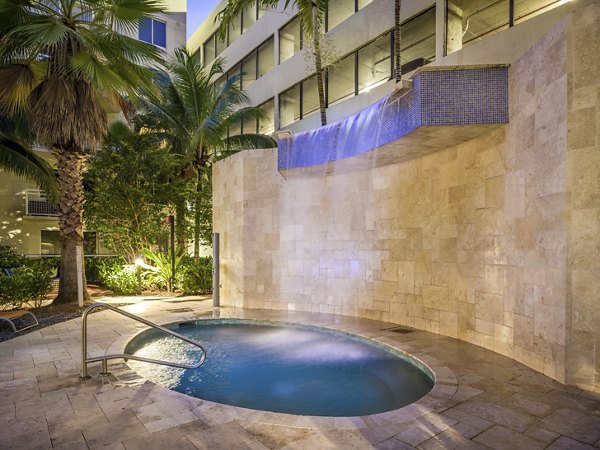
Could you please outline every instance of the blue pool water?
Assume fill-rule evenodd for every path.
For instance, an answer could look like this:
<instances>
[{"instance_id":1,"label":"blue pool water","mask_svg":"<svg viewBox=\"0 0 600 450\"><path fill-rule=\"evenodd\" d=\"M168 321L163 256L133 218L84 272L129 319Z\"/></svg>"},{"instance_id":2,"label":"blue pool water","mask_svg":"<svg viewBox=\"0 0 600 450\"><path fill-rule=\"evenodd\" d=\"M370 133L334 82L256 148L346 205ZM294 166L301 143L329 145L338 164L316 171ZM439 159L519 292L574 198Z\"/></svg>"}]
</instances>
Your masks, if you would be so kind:
<instances>
[{"instance_id":1,"label":"blue pool water","mask_svg":"<svg viewBox=\"0 0 600 450\"><path fill-rule=\"evenodd\" d=\"M199 369L177 369L132 361L128 363L140 374L150 380L177 391L206 400L253 409L303 415L349 417L379 413L396 409L416 401L433 387L432 375L409 361L407 357L364 339L326 329L292 324L270 323L242 320L203 320L178 324L172 324L167 327L201 342L207 351L206 361ZM192 362L198 359L198 350L156 330L148 330L133 338L127 346L126 353L153 358Z\"/></svg>"}]
</instances>

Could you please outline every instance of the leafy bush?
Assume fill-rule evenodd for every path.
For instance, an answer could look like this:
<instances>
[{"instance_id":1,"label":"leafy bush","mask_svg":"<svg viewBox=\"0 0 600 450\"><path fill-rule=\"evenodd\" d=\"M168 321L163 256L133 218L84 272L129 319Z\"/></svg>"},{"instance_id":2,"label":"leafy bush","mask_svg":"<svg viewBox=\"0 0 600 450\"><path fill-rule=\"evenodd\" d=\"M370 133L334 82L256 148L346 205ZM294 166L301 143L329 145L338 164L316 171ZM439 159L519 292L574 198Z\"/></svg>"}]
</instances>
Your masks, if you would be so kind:
<instances>
[{"instance_id":1,"label":"leafy bush","mask_svg":"<svg viewBox=\"0 0 600 450\"><path fill-rule=\"evenodd\" d=\"M18 254L8 246L0 246L0 269L5 268L13 268L25 265L26 261L26 258Z\"/></svg>"},{"instance_id":2,"label":"leafy bush","mask_svg":"<svg viewBox=\"0 0 600 450\"><path fill-rule=\"evenodd\" d=\"M176 282L177 288L187 295L210 293L212 290L212 257L194 258L187 256L182 259L176 274Z\"/></svg>"},{"instance_id":3,"label":"leafy bush","mask_svg":"<svg viewBox=\"0 0 600 450\"><path fill-rule=\"evenodd\" d=\"M135 265L125 265L117 260L101 261L98 265L101 282L109 289L116 293L126 295L134 295L137 293L138 285L138 280ZM144 286L144 277L142 277L142 289Z\"/></svg>"},{"instance_id":4,"label":"leafy bush","mask_svg":"<svg viewBox=\"0 0 600 450\"><path fill-rule=\"evenodd\" d=\"M93 284L104 284L101 274L101 267L105 266L119 269L123 267L124 264L122 259L118 257L92 257L85 258L85 266L86 282Z\"/></svg>"},{"instance_id":5,"label":"leafy bush","mask_svg":"<svg viewBox=\"0 0 600 450\"><path fill-rule=\"evenodd\" d=\"M55 270L51 261L39 260L29 260L26 265L13 268L11 276L0 276L0 303L11 308L20 308L24 303L29 302L36 308L41 306L47 295L51 289L51 277Z\"/></svg>"}]
</instances>

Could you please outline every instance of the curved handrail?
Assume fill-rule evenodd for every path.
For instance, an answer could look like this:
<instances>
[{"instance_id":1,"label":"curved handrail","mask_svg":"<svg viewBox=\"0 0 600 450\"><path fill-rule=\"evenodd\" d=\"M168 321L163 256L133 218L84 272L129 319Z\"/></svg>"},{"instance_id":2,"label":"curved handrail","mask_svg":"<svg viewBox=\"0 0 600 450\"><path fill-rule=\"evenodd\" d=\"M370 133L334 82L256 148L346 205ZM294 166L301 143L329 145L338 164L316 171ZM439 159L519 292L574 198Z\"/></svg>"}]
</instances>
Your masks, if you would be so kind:
<instances>
[{"instance_id":1,"label":"curved handrail","mask_svg":"<svg viewBox=\"0 0 600 450\"><path fill-rule=\"evenodd\" d=\"M87 308L82 315L82 367L81 378L85 379L90 378L87 369L87 365L92 362L102 361L102 370L101 375L108 375L108 360L122 358L163 365L176 368L191 369L200 367L204 362L206 358L206 351L203 346L197 342L182 335L145 319L116 307L103 303L95 303ZM199 362L193 365L177 363L148 358L138 356L129 354L114 354L87 358L87 318L90 312L98 308L105 308L161 331L169 335L173 336L199 348L202 352L201 357Z\"/></svg>"}]
</instances>

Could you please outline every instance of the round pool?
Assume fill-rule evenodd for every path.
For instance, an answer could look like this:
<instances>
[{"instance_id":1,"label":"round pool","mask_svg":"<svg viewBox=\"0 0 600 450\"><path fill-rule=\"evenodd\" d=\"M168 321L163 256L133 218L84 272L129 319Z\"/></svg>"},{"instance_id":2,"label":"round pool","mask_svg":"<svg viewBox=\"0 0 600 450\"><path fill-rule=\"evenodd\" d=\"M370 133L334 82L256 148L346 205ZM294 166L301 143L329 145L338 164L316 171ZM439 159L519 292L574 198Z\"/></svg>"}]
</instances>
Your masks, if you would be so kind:
<instances>
[{"instance_id":1,"label":"round pool","mask_svg":"<svg viewBox=\"0 0 600 450\"><path fill-rule=\"evenodd\" d=\"M129 364L145 378L169 388L198 398L225 404L260 410L302 415L348 417L380 413L400 408L415 401L430 391L434 383L434 376L426 366L410 356L364 338L323 328L287 323L226 319L217 319L171 324L166 327L195 340L204 346L207 352L206 362L197 369L178 369L129 360ZM125 352L145 357L192 363L198 359L199 349L151 328L139 334L128 343Z\"/></svg>"}]
</instances>

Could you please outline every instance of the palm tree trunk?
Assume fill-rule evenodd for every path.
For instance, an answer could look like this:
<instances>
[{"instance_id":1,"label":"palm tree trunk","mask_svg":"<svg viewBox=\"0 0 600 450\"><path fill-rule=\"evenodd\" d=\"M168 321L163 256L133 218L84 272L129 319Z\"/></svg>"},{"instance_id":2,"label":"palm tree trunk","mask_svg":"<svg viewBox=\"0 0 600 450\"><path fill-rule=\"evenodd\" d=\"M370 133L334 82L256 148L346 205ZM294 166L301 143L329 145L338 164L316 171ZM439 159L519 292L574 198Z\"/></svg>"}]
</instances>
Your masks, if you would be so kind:
<instances>
[{"instance_id":1,"label":"palm tree trunk","mask_svg":"<svg viewBox=\"0 0 600 450\"><path fill-rule=\"evenodd\" d=\"M76 253L78 245L83 248L83 220L84 198L82 171L85 157L80 147L72 144L68 146L57 148L55 152L58 168L58 181L60 193L59 200L59 222L61 245L60 276L58 294L53 303L74 303L78 301L78 282L77 277L78 271ZM87 290L83 258L82 259L83 292L84 300L90 299Z\"/></svg>"},{"instance_id":2,"label":"palm tree trunk","mask_svg":"<svg viewBox=\"0 0 600 450\"><path fill-rule=\"evenodd\" d=\"M201 209L202 207L202 201L201 197L202 193L202 172L198 170L197 179L196 194L195 198L194 213L194 247L193 252L194 258L199 258L200 252L200 225L202 213Z\"/></svg>"},{"instance_id":3,"label":"palm tree trunk","mask_svg":"<svg viewBox=\"0 0 600 450\"><path fill-rule=\"evenodd\" d=\"M395 19L394 34L394 61L395 59L394 75L396 83L400 82L402 77L401 58L401 20L400 16L401 12L401 0L395 0L395 11L394 15Z\"/></svg>"},{"instance_id":4,"label":"palm tree trunk","mask_svg":"<svg viewBox=\"0 0 600 450\"><path fill-rule=\"evenodd\" d=\"M323 78L323 74L320 44L320 33L317 15L317 6L314 0L312 4L313 28L313 40L315 64L315 69L317 81L317 87L318 91L321 125L324 126L327 124L326 108Z\"/></svg>"}]
</instances>

